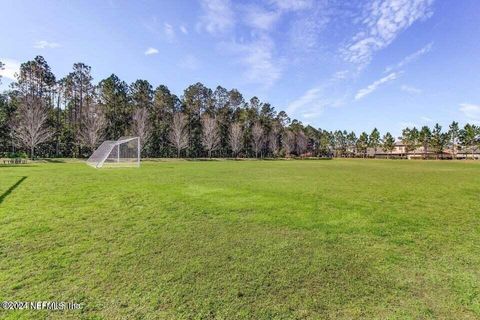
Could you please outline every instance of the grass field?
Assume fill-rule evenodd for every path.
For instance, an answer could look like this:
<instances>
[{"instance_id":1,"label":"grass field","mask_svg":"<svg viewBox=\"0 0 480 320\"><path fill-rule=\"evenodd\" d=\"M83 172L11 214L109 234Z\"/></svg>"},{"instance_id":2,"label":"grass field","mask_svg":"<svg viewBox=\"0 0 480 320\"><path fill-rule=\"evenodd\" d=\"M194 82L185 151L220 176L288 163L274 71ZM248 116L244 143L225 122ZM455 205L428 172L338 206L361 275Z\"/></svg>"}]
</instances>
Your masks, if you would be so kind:
<instances>
[{"instance_id":1,"label":"grass field","mask_svg":"<svg viewBox=\"0 0 480 320\"><path fill-rule=\"evenodd\" d=\"M366 318L387 319L480 319L480 162L357 160L321 161L171 161L143 163L141 168L95 170L82 163L56 163L0 167L0 300L41 301L74 301L84 306L80 311L0 311L0 318L13 319L45 318L58 319L340 319Z\"/></svg>"}]
</instances>

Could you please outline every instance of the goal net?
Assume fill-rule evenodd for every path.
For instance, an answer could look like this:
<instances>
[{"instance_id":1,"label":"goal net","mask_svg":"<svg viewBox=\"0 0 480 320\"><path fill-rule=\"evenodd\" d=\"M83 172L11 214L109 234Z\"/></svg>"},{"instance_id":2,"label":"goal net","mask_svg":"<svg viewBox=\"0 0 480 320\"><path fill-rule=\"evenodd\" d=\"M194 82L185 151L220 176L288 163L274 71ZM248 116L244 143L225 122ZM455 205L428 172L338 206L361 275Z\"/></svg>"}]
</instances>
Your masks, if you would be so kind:
<instances>
[{"instance_id":1,"label":"goal net","mask_svg":"<svg viewBox=\"0 0 480 320\"><path fill-rule=\"evenodd\" d=\"M109 140L103 142L94 152L87 161L87 164L95 168L108 167L117 167L140 166L140 142L138 137L121 137L120 139L115 141Z\"/></svg>"}]
</instances>

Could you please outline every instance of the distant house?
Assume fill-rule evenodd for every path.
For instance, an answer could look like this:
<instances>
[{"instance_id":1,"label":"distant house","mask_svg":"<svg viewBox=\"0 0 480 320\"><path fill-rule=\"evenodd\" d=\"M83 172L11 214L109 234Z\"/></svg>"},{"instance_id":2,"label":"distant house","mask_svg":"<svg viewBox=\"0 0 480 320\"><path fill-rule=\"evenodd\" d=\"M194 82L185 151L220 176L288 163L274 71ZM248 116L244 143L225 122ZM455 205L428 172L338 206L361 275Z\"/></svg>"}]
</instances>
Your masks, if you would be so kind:
<instances>
[{"instance_id":1,"label":"distant house","mask_svg":"<svg viewBox=\"0 0 480 320\"><path fill-rule=\"evenodd\" d=\"M414 150L408 152L405 144L400 140L395 141L395 146L392 152L386 152L381 148L377 148L377 152L372 148L367 148L367 157L377 157L384 158L388 157L395 158L420 159L426 158L429 159L434 159L438 158L445 159L452 159L454 154L452 150L448 148L444 149L442 153L438 154L430 149L424 150L423 146L418 147ZM461 149L457 150L456 155L456 159L480 159L480 148L475 147L472 149ZM357 153L357 156L362 156L362 155Z\"/></svg>"},{"instance_id":2,"label":"distant house","mask_svg":"<svg viewBox=\"0 0 480 320\"><path fill-rule=\"evenodd\" d=\"M480 159L480 148L478 147L474 147L472 148L466 148L459 150L458 150L456 155L457 159L476 159L476 160Z\"/></svg>"}]
</instances>

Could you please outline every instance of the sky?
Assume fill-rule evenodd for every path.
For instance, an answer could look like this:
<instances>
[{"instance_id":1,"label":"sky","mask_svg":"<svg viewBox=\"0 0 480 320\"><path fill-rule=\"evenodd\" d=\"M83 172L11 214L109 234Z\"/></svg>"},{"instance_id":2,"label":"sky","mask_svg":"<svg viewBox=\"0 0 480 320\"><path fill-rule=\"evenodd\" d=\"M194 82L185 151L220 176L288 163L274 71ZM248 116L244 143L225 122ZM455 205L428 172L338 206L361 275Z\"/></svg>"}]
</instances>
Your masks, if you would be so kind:
<instances>
[{"instance_id":1,"label":"sky","mask_svg":"<svg viewBox=\"0 0 480 320\"><path fill-rule=\"evenodd\" d=\"M187 86L199 81L213 89L218 85L240 90L246 99L256 96L304 123L328 130L344 129L370 132L374 127L398 135L403 127L440 124L446 128L451 121L480 123L480 0L374 0L356 1L334 0L268 0L246 1L210 0L123 1L119 0L52 1L2 0L0 24L0 60L6 64L0 90L7 89L21 63L42 54L58 78L68 75L74 62L83 62L91 66L94 80L98 81L114 73L128 83L145 78L155 87L162 83L180 97Z\"/></svg>"}]
</instances>

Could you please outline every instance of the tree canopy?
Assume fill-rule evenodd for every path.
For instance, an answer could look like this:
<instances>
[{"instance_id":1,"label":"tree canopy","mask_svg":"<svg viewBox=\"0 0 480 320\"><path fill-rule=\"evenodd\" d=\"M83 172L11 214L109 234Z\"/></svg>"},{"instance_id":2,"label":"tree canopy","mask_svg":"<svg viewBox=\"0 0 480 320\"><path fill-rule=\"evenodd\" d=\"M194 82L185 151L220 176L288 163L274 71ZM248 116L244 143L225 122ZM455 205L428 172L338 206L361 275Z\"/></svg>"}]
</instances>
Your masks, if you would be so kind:
<instances>
[{"instance_id":1,"label":"tree canopy","mask_svg":"<svg viewBox=\"0 0 480 320\"><path fill-rule=\"evenodd\" d=\"M131 135L141 136L143 157L171 157L175 156L198 157L260 157L307 156L367 157L383 151L391 155L396 145L396 138L388 132L383 135L375 127L370 134L363 132L357 137L354 131L340 130L330 131L304 124L296 119L291 119L287 113L256 97L246 99L239 90L218 86L213 90L198 82L187 87L180 96L174 95L165 84L155 87L146 80L138 79L129 85L114 74L94 84L90 66L83 63L74 63L71 73L57 80L43 56L39 56L21 65L16 81L11 84L10 89L0 94L0 153L4 155L20 151L34 152L43 157L86 157L104 139L117 139L122 136ZM419 147L425 158L432 152L438 157L442 156L448 148L455 157L459 151L467 151L473 155L479 149L480 128L472 124L466 124L462 129L457 122L452 122L446 133L438 123L432 130L427 125L420 128L405 128L399 141L404 145L406 153L416 153ZM37 128L31 135L37 135L27 143L22 142L26 128Z\"/></svg>"}]
</instances>

